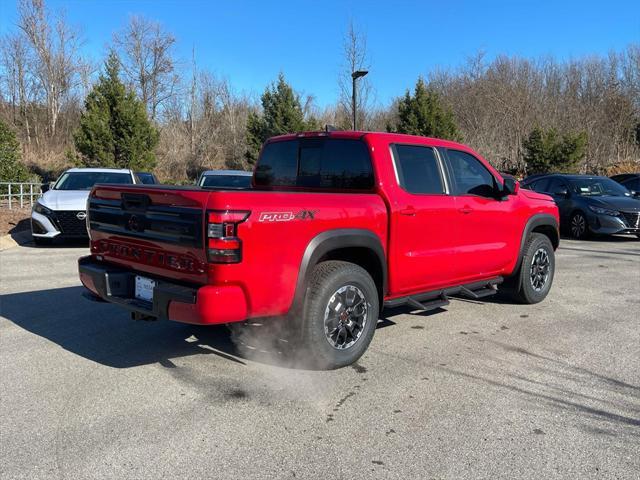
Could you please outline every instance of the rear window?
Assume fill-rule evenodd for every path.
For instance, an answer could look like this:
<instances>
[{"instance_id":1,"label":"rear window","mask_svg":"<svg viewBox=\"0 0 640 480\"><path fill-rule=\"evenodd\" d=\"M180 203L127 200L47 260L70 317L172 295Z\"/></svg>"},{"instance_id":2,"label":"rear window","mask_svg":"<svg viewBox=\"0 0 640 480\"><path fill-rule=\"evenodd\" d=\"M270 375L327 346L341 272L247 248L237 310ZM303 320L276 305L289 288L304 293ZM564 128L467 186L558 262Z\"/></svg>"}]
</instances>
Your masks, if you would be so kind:
<instances>
[{"instance_id":1,"label":"rear window","mask_svg":"<svg viewBox=\"0 0 640 480\"><path fill-rule=\"evenodd\" d=\"M398 144L392 146L399 184L407 191L414 194L444 194L444 189L438 163L433 148L413 145L402 145Z\"/></svg>"},{"instance_id":2,"label":"rear window","mask_svg":"<svg viewBox=\"0 0 640 480\"><path fill-rule=\"evenodd\" d=\"M548 187L551 180L552 179L546 178L534 182L531 186L531 190L532 189L537 192L540 193L548 192Z\"/></svg>"},{"instance_id":3,"label":"rear window","mask_svg":"<svg viewBox=\"0 0 640 480\"><path fill-rule=\"evenodd\" d=\"M140 183L145 184L155 184L158 182L157 181L153 174L145 172L138 172L137 171L136 176Z\"/></svg>"},{"instance_id":4,"label":"rear window","mask_svg":"<svg viewBox=\"0 0 640 480\"><path fill-rule=\"evenodd\" d=\"M321 138L306 138L302 139L269 143L265 145L255 173L255 185L265 187L303 187L309 189L318 189L371 190L374 185L373 169L366 144L360 140Z\"/></svg>"},{"instance_id":5,"label":"rear window","mask_svg":"<svg viewBox=\"0 0 640 480\"><path fill-rule=\"evenodd\" d=\"M219 188L240 189L249 188L251 184L251 176L245 175L246 176L238 175L206 175L201 178L200 186L206 187Z\"/></svg>"}]
</instances>

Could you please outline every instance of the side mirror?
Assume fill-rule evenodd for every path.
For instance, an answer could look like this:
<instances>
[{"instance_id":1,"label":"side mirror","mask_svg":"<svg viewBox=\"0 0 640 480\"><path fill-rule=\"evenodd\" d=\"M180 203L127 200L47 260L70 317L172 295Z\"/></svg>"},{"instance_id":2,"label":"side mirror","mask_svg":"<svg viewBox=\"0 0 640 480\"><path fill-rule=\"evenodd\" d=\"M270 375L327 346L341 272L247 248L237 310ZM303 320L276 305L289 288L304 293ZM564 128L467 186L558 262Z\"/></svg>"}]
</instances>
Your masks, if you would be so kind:
<instances>
[{"instance_id":1,"label":"side mirror","mask_svg":"<svg viewBox=\"0 0 640 480\"><path fill-rule=\"evenodd\" d=\"M569 197L569 193L567 189L565 188L561 188L553 193L554 196L563 197L563 198L567 198Z\"/></svg>"},{"instance_id":2,"label":"side mirror","mask_svg":"<svg viewBox=\"0 0 640 480\"><path fill-rule=\"evenodd\" d=\"M640 199L640 191L631 190L631 193L632 197Z\"/></svg>"},{"instance_id":3,"label":"side mirror","mask_svg":"<svg viewBox=\"0 0 640 480\"><path fill-rule=\"evenodd\" d=\"M511 177L505 177L503 183L502 193L505 195L515 195L518 193L520 186L519 182L515 179Z\"/></svg>"},{"instance_id":4,"label":"side mirror","mask_svg":"<svg viewBox=\"0 0 640 480\"><path fill-rule=\"evenodd\" d=\"M45 183L41 185L41 190L43 194L49 190L50 190L50 183Z\"/></svg>"}]
</instances>

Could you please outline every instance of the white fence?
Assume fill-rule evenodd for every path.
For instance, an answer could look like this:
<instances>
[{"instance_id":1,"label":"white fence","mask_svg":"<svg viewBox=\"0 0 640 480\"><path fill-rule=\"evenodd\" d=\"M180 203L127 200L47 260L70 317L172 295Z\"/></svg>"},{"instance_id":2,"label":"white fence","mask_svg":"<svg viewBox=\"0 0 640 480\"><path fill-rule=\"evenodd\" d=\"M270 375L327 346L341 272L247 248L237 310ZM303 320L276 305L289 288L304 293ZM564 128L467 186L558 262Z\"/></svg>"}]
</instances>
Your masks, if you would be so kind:
<instances>
[{"instance_id":1,"label":"white fence","mask_svg":"<svg viewBox=\"0 0 640 480\"><path fill-rule=\"evenodd\" d=\"M26 182L22 183L14 182L0 182L0 206L3 208L10 208L8 209L30 207L42 194L42 183L32 183Z\"/></svg>"}]
</instances>

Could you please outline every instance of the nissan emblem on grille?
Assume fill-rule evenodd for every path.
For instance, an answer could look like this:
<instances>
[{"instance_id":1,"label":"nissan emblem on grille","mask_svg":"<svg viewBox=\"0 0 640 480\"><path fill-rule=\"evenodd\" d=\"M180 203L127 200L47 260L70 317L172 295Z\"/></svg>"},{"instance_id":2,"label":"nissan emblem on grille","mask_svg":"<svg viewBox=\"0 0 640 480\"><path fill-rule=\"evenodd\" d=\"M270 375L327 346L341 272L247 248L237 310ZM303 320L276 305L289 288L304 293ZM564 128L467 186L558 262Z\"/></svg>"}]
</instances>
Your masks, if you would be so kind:
<instances>
[{"instance_id":1,"label":"nissan emblem on grille","mask_svg":"<svg viewBox=\"0 0 640 480\"><path fill-rule=\"evenodd\" d=\"M76 218L80 220L82 220L81 221L86 219L86 213L83 211L79 211L78 213L77 211Z\"/></svg>"},{"instance_id":2,"label":"nissan emblem on grille","mask_svg":"<svg viewBox=\"0 0 640 480\"><path fill-rule=\"evenodd\" d=\"M138 216L134 215L131 215L128 220L127 225L127 229L131 231L140 232L144 231L144 227Z\"/></svg>"}]
</instances>

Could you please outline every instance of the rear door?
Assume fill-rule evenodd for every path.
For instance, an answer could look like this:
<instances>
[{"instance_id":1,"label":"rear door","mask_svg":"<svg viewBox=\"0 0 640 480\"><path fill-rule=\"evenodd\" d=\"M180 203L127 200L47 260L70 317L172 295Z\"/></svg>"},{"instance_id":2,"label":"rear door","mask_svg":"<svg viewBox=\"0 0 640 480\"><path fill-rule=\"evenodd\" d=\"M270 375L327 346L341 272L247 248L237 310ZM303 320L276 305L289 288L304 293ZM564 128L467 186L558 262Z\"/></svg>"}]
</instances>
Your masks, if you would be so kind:
<instances>
[{"instance_id":1,"label":"rear door","mask_svg":"<svg viewBox=\"0 0 640 480\"><path fill-rule=\"evenodd\" d=\"M435 148L423 145L403 144L392 144L390 148L397 182L393 187L394 191L390 197L395 203L391 209L391 223L390 254L393 259L390 263L390 288L392 295L432 290L456 282L452 277L455 271L454 263L455 225L457 214L455 199L447 193L442 164Z\"/></svg>"},{"instance_id":2,"label":"rear door","mask_svg":"<svg viewBox=\"0 0 640 480\"><path fill-rule=\"evenodd\" d=\"M469 152L447 148L445 153L458 215L455 223L458 227L455 269L459 281L468 282L501 273L513 259L513 250L521 235L520 228L516 216L512 214L515 208L515 196L500 197L497 193L499 183L492 173L480 160Z\"/></svg>"},{"instance_id":3,"label":"rear door","mask_svg":"<svg viewBox=\"0 0 640 480\"><path fill-rule=\"evenodd\" d=\"M572 209L571 206L570 192L568 183L563 179L559 177L552 177L549 181L542 193L552 196L557 206L558 206L561 219L561 224L567 222Z\"/></svg>"}]
</instances>

